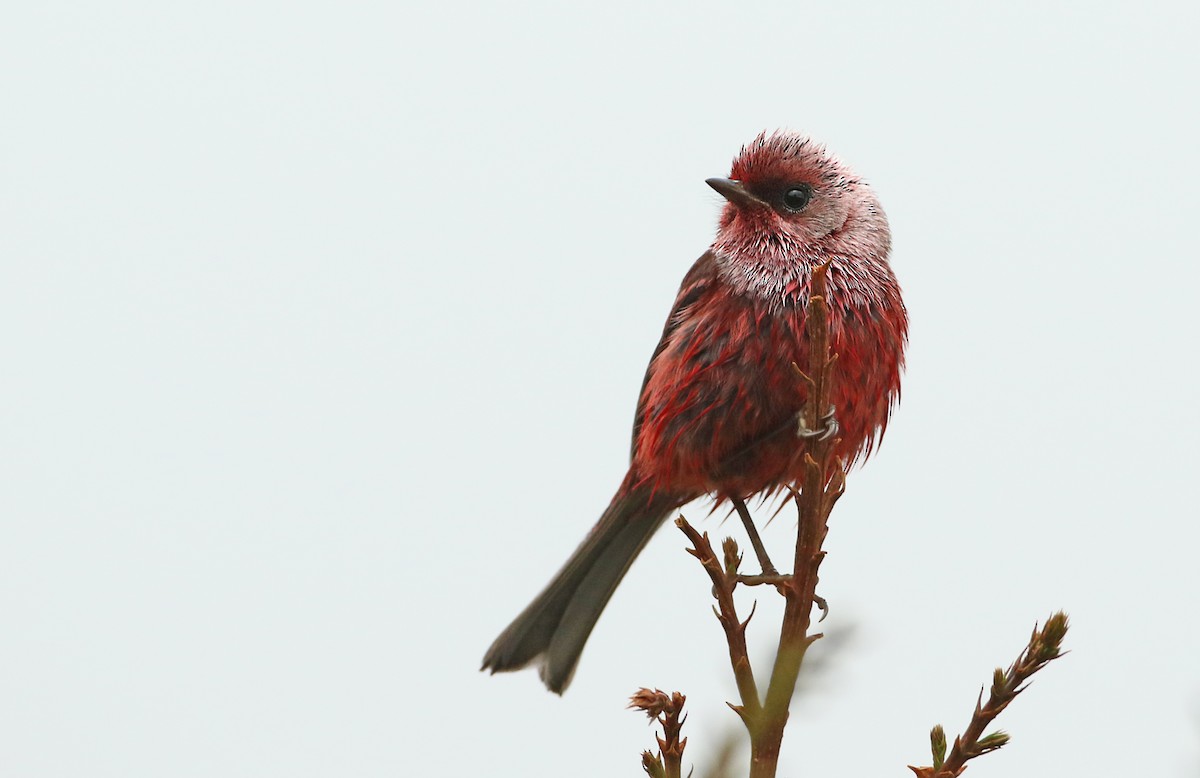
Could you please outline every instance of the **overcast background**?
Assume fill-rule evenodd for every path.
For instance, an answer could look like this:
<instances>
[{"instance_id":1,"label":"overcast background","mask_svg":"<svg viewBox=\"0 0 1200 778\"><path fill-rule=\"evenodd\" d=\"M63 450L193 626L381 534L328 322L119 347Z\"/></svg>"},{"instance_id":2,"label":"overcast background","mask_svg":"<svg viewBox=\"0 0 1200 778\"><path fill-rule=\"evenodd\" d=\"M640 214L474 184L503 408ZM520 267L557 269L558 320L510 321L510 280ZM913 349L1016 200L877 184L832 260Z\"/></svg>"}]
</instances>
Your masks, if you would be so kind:
<instances>
[{"instance_id":1,"label":"overcast background","mask_svg":"<svg viewBox=\"0 0 1200 778\"><path fill-rule=\"evenodd\" d=\"M825 141L876 187L890 216L913 331L903 401L879 453L854 475L833 517L820 589L833 608L786 739L782 775L908 775L905 764L928 764L927 730L938 721L959 733L993 667L1013 661L1035 623L1060 607L1071 612L1070 655L1050 667L998 722L1015 740L971 767L972 776L1200 774L1200 584L1195 476L1197 432L1197 6L1193 3L623 3L402 3L25 3L5 10L0 26L0 771L6 776L633 776L653 734L625 698L642 684L689 695L687 762L703 777L736 719L723 703L736 697L705 577L673 529L653 540L604 615L565 698L548 695L531 672L491 678L476 671L485 647L563 561L606 504L625 468L636 389L681 277L711 239L720 200L706 185L760 129L791 126ZM715 535L738 529L697 504L684 513ZM786 547L791 515L768 529L768 545ZM755 623L764 630L777 615L765 597ZM751 636L765 658L769 633Z\"/></svg>"}]
</instances>

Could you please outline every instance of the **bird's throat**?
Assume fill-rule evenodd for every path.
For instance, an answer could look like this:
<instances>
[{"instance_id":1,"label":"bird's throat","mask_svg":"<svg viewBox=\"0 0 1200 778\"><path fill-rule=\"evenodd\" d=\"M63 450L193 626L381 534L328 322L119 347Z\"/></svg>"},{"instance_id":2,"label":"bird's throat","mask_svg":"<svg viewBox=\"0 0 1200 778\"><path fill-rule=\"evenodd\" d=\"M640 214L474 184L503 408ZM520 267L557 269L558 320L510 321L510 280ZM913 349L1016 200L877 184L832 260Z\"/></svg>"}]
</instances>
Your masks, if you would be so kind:
<instances>
[{"instance_id":1,"label":"bird's throat","mask_svg":"<svg viewBox=\"0 0 1200 778\"><path fill-rule=\"evenodd\" d=\"M723 240L719 238L712 246L720 278L736 293L759 299L776 310L801 303L809 285L812 270L822 259L823 253L792 240L774 238L750 241L740 240Z\"/></svg>"}]
</instances>

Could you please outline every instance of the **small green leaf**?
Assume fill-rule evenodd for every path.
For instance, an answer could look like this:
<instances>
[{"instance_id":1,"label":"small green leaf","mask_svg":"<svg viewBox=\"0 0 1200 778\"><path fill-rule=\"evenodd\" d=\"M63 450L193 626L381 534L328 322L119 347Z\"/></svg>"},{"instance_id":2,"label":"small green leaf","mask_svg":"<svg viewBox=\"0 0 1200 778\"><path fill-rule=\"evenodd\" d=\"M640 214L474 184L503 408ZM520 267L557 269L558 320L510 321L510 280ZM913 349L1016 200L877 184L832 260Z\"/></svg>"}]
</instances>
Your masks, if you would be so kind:
<instances>
[{"instance_id":1,"label":"small green leaf","mask_svg":"<svg viewBox=\"0 0 1200 778\"><path fill-rule=\"evenodd\" d=\"M979 753L985 753L996 750L1007 744L1010 740L1010 736L1005 731L998 730L980 739L978 742Z\"/></svg>"}]
</instances>

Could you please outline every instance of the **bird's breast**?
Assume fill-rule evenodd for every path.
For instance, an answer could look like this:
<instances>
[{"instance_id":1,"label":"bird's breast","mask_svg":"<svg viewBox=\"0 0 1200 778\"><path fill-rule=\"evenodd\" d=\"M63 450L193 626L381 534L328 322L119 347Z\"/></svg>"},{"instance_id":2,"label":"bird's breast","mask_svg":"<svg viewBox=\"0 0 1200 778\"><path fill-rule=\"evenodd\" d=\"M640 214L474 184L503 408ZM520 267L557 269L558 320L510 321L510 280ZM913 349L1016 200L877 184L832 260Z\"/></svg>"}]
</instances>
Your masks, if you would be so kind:
<instances>
[{"instance_id":1,"label":"bird's breast","mask_svg":"<svg viewBox=\"0 0 1200 778\"><path fill-rule=\"evenodd\" d=\"M633 469L643 481L653 481L660 490L691 494L709 492L743 496L779 487L798 478L804 441L796 436L797 418L807 398L807 387L792 365L808 370L804 307L789 299L775 305L758 295L739 293L726 284L714 283L691 304L675 312L675 320L650 366L639 406L642 414L634 444ZM832 393L842 431L842 453L848 460L869 449L884 424L898 385L901 342L879 331L870 310L857 311L837 306L830 309L830 327L834 351L839 354Z\"/></svg>"}]
</instances>

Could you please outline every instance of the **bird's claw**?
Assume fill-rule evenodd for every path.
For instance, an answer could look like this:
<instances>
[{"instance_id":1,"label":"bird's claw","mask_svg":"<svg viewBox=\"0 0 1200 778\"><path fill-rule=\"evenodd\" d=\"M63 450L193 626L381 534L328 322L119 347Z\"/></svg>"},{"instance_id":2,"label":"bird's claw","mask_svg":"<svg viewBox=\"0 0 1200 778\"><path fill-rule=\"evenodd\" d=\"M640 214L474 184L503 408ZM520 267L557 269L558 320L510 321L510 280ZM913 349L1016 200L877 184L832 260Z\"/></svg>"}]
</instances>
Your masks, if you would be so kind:
<instances>
[{"instance_id":1,"label":"bird's claw","mask_svg":"<svg viewBox=\"0 0 1200 778\"><path fill-rule=\"evenodd\" d=\"M829 607L827 601L822 597L814 593L813 598L814 603L821 609L822 614L817 623L823 622L829 613Z\"/></svg>"},{"instance_id":2,"label":"bird's claw","mask_svg":"<svg viewBox=\"0 0 1200 778\"><path fill-rule=\"evenodd\" d=\"M831 405L821 419L821 427L817 429L810 429L805 422L805 415L803 411L797 415L798 428L797 436L804 439L820 441L826 441L836 436L840 431L840 426L836 418L836 409Z\"/></svg>"}]
</instances>

